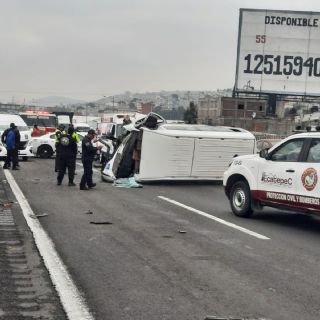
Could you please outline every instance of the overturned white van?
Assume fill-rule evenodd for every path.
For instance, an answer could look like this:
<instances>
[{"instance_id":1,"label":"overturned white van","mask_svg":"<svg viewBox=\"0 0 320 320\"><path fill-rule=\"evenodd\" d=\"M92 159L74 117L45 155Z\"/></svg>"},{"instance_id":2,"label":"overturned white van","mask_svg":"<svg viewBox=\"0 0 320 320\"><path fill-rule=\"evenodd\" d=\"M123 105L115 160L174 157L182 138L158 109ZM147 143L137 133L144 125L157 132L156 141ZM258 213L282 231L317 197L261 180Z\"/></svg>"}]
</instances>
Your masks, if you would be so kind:
<instances>
[{"instance_id":1,"label":"overturned white van","mask_svg":"<svg viewBox=\"0 0 320 320\"><path fill-rule=\"evenodd\" d=\"M256 140L252 133L240 128L226 127L219 127L203 125L175 124L167 124L164 119L155 114L149 115L144 121L132 128L130 134L125 138L113 157L106 165L102 173L102 179L108 181L133 176L138 181L177 180L222 180L224 171L236 156L254 153Z\"/></svg>"}]
</instances>

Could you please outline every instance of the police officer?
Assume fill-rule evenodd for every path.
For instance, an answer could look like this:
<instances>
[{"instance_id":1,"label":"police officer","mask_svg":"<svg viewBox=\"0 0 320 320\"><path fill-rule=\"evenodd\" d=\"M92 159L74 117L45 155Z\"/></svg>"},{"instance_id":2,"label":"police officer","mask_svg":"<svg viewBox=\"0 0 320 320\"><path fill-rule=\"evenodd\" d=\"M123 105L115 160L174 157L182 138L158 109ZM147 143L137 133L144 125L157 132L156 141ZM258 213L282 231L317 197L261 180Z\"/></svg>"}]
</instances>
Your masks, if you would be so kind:
<instances>
[{"instance_id":1,"label":"police officer","mask_svg":"<svg viewBox=\"0 0 320 320\"><path fill-rule=\"evenodd\" d=\"M7 143L7 138L9 131L11 131L15 126L15 124L14 123L10 123L10 127L5 130L1 136L1 142L5 145L7 152L6 158L5 161L3 168L5 169L9 169L11 165L12 157L12 152L10 152L10 148L8 148Z\"/></svg>"},{"instance_id":2,"label":"police officer","mask_svg":"<svg viewBox=\"0 0 320 320\"><path fill-rule=\"evenodd\" d=\"M57 178L57 185L61 185L64 176L67 168L68 170L69 186L75 186L74 180L75 164L75 155L77 152L77 143L74 137L72 137L72 131L69 127L68 133L62 132L59 138L60 139L59 144L59 172Z\"/></svg>"},{"instance_id":3,"label":"police officer","mask_svg":"<svg viewBox=\"0 0 320 320\"><path fill-rule=\"evenodd\" d=\"M72 138L73 138L76 143L76 145L74 147L72 155L73 155L72 162L73 160L74 175L76 174L75 170L76 166L76 159L78 150L77 145L81 140L80 140L79 136L75 130L73 124L70 124L68 130L68 134L70 134Z\"/></svg>"},{"instance_id":4,"label":"police officer","mask_svg":"<svg viewBox=\"0 0 320 320\"><path fill-rule=\"evenodd\" d=\"M58 172L59 170L59 164L60 150L61 146L60 142L60 138L62 134L66 134L65 127L63 124L60 124L56 130L55 133L55 146L56 150L55 167L55 172Z\"/></svg>"},{"instance_id":5,"label":"police officer","mask_svg":"<svg viewBox=\"0 0 320 320\"><path fill-rule=\"evenodd\" d=\"M84 172L83 173L80 184L80 190L87 190L96 186L96 183L93 183L92 178L93 171L92 170L92 165L94 158L95 155L98 149L101 149L101 146L97 147L92 146L92 141L93 141L96 135L95 131L92 129L90 129L87 134L82 141L82 160Z\"/></svg>"}]
</instances>

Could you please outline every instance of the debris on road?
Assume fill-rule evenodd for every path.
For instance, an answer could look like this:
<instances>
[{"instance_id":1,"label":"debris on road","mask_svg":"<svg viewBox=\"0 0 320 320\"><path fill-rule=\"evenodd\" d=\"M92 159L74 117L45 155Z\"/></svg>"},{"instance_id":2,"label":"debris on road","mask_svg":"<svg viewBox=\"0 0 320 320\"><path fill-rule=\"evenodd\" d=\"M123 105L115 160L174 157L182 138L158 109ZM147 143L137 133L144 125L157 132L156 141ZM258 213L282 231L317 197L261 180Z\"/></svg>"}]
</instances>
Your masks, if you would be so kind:
<instances>
[{"instance_id":1,"label":"debris on road","mask_svg":"<svg viewBox=\"0 0 320 320\"><path fill-rule=\"evenodd\" d=\"M83 213L85 214L92 214L94 213L90 210L88 210Z\"/></svg>"},{"instance_id":2,"label":"debris on road","mask_svg":"<svg viewBox=\"0 0 320 320\"><path fill-rule=\"evenodd\" d=\"M210 316L206 316L204 320L269 320L271 319L261 318L252 318L250 317L251 318L244 317L246 318L240 317L241 318L237 317L222 317L212 316L208 315Z\"/></svg>"},{"instance_id":3,"label":"debris on road","mask_svg":"<svg viewBox=\"0 0 320 320\"><path fill-rule=\"evenodd\" d=\"M0 205L4 208L8 208L12 205L10 204L14 202L10 202L4 201L5 202L1 202Z\"/></svg>"},{"instance_id":4,"label":"debris on road","mask_svg":"<svg viewBox=\"0 0 320 320\"><path fill-rule=\"evenodd\" d=\"M102 222L96 221L90 221L90 224L103 225L111 225L114 223L107 221L100 221Z\"/></svg>"},{"instance_id":5,"label":"debris on road","mask_svg":"<svg viewBox=\"0 0 320 320\"><path fill-rule=\"evenodd\" d=\"M42 213L44 214L33 215L29 215L30 217L35 219L38 218L45 217L49 215L46 213Z\"/></svg>"},{"instance_id":6,"label":"debris on road","mask_svg":"<svg viewBox=\"0 0 320 320\"><path fill-rule=\"evenodd\" d=\"M113 182L113 186L117 187L130 188L142 188L143 186L141 184L137 183L133 176L128 178L120 178L116 180Z\"/></svg>"}]
</instances>

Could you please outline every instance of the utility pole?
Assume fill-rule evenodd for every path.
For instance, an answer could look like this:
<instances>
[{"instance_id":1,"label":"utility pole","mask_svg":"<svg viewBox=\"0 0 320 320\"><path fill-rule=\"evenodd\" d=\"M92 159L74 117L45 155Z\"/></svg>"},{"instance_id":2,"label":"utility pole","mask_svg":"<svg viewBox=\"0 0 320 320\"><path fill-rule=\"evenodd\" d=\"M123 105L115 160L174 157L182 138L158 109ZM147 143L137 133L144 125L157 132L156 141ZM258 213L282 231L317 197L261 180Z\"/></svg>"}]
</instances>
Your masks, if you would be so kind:
<instances>
[{"instance_id":1,"label":"utility pole","mask_svg":"<svg viewBox=\"0 0 320 320\"><path fill-rule=\"evenodd\" d=\"M114 112L114 95L113 97L113 114Z\"/></svg>"}]
</instances>

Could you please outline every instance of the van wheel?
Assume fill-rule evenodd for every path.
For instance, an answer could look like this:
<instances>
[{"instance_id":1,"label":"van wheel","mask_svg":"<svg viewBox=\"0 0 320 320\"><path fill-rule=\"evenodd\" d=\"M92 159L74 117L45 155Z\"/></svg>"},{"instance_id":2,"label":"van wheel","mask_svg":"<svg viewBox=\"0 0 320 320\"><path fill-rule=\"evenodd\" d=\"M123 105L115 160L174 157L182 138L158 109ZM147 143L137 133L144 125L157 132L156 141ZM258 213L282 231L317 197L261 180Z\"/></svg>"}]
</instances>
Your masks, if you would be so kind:
<instances>
[{"instance_id":1,"label":"van wheel","mask_svg":"<svg viewBox=\"0 0 320 320\"><path fill-rule=\"evenodd\" d=\"M51 146L47 145L43 145L39 147L37 153L40 158L50 158L53 154L53 148L52 150Z\"/></svg>"},{"instance_id":2,"label":"van wheel","mask_svg":"<svg viewBox=\"0 0 320 320\"><path fill-rule=\"evenodd\" d=\"M28 157L24 157L26 156L22 157L23 162L24 161L28 161Z\"/></svg>"},{"instance_id":3,"label":"van wheel","mask_svg":"<svg viewBox=\"0 0 320 320\"><path fill-rule=\"evenodd\" d=\"M242 180L240 181L235 182L231 189L230 196L230 202L231 208L233 212L236 216L244 217L248 217L252 215L253 211L251 207L251 198L250 189L247 182Z\"/></svg>"}]
</instances>

